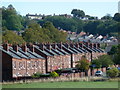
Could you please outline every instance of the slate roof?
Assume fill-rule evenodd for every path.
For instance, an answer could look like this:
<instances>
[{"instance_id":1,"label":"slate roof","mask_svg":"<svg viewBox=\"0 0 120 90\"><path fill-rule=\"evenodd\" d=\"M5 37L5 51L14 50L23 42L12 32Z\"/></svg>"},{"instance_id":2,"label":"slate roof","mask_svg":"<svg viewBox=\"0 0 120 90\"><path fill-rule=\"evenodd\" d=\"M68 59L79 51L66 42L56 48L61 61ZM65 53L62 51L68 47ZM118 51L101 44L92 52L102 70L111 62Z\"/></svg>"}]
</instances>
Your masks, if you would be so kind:
<instances>
[{"instance_id":1,"label":"slate roof","mask_svg":"<svg viewBox=\"0 0 120 90\"><path fill-rule=\"evenodd\" d=\"M74 47L75 49L82 53L86 52L80 49L80 48Z\"/></svg>"},{"instance_id":2,"label":"slate roof","mask_svg":"<svg viewBox=\"0 0 120 90\"><path fill-rule=\"evenodd\" d=\"M65 55L63 53L56 49L52 49L52 50L60 55Z\"/></svg>"},{"instance_id":3,"label":"slate roof","mask_svg":"<svg viewBox=\"0 0 120 90\"><path fill-rule=\"evenodd\" d=\"M4 50L1 46L0 49L0 50L12 57L14 58L21 59L21 57L15 54L10 51L8 51Z\"/></svg>"},{"instance_id":4,"label":"slate roof","mask_svg":"<svg viewBox=\"0 0 120 90\"><path fill-rule=\"evenodd\" d=\"M44 49L44 50L53 55L60 55L56 53L51 49L49 50L50 49Z\"/></svg>"},{"instance_id":5,"label":"slate roof","mask_svg":"<svg viewBox=\"0 0 120 90\"><path fill-rule=\"evenodd\" d=\"M56 49L61 52L65 55L69 55L69 53L62 49L58 48Z\"/></svg>"},{"instance_id":6,"label":"slate roof","mask_svg":"<svg viewBox=\"0 0 120 90\"><path fill-rule=\"evenodd\" d=\"M77 53L73 51L68 48L66 48L63 44L62 46L63 48L68 51L72 54L73 54Z\"/></svg>"},{"instance_id":7,"label":"slate roof","mask_svg":"<svg viewBox=\"0 0 120 90\"><path fill-rule=\"evenodd\" d=\"M20 59L25 58L26 59L30 59L31 58L36 59L40 58L41 59L46 59L40 55L36 54L38 53L32 52L28 49L27 52L25 52L19 47L18 46L18 51L16 53L15 49L14 51L12 47L9 47L9 51L4 50L1 46L0 49L0 50L14 58Z\"/></svg>"},{"instance_id":8,"label":"slate roof","mask_svg":"<svg viewBox=\"0 0 120 90\"><path fill-rule=\"evenodd\" d=\"M41 52L42 53L48 56L53 56L53 55L49 53L44 50L42 50L37 46L33 47L35 48Z\"/></svg>"},{"instance_id":9,"label":"slate roof","mask_svg":"<svg viewBox=\"0 0 120 90\"><path fill-rule=\"evenodd\" d=\"M22 58L24 58L28 59L29 58L22 53L18 51L19 52L14 51L12 47L10 47L9 51L10 51L15 54Z\"/></svg>"},{"instance_id":10,"label":"slate roof","mask_svg":"<svg viewBox=\"0 0 120 90\"><path fill-rule=\"evenodd\" d=\"M36 57L36 58L45 59L45 58L40 55L36 54L38 53L33 52L32 53L29 49L28 52Z\"/></svg>"}]
</instances>

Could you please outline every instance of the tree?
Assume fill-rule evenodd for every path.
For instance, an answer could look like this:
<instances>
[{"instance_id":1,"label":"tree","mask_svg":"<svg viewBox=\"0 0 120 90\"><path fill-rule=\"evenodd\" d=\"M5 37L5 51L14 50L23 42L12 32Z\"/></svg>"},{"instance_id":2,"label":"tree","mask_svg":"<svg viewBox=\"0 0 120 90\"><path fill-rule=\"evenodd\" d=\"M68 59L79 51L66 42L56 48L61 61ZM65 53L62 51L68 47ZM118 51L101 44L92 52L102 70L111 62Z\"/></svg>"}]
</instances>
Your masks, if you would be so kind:
<instances>
[{"instance_id":1,"label":"tree","mask_svg":"<svg viewBox=\"0 0 120 90\"><path fill-rule=\"evenodd\" d=\"M63 32L60 32L59 30L55 28L51 22L46 22L43 26L43 28L50 30L47 32L47 36L48 35L50 39L52 39L53 42L65 42L67 37L67 34ZM48 32L49 32L49 33L48 34Z\"/></svg>"},{"instance_id":2,"label":"tree","mask_svg":"<svg viewBox=\"0 0 120 90\"><path fill-rule=\"evenodd\" d=\"M102 67L109 67L109 66L114 64L112 60L111 56L107 55L101 55L103 56L99 56L98 59L100 62Z\"/></svg>"},{"instance_id":3,"label":"tree","mask_svg":"<svg viewBox=\"0 0 120 90\"><path fill-rule=\"evenodd\" d=\"M42 28L40 28L40 25L35 23L31 23L33 24L30 24L23 34L23 37L26 42L36 43L40 43L50 41L50 38L45 34L44 33Z\"/></svg>"},{"instance_id":4,"label":"tree","mask_svg":"<svg viewBox=\"0 0 120 90\"><path fill-rule=\"evenodd\" d=\"M118 44L116 53L113 55L113 62L116 64L120 64L120 44Z\"/></svg>"},{"instance_id":5,"label":"tree","mask_svg":"<svg viewBox=\"0 0 120 90\"><path fill-rule=\"evenodd\" d=\"M120 13L115 13L113 19L116 21L120 22Z\"/></svg>"},{"instance_id":6,"label":"tree","mask_svg":"<svg viewBox=\"0 0 120 90\"><path fill-rule=\"evenodd\" d=\"M113 68L107 71L107 76L111 77L112 78L117 77L119 74L119 70L117 68Z\"/></svg>"},{"instance_id":7,"label":"tree","mask_svg":"<svg viewBox=\"0 0 120 90\"><path fill-rule=\"evenodd\" d=\"M23 34L23 37L26 42L36 43L51 42L66 42L66 40L67 34L63 32L60 32L59 30L55 28L51 22L47 22L43 25L43 29L39 24L34 23L30 24Z\"/></svg>"},{"instance_id":8,"label":"tree","mask_svg":"<svg viewBox=\"0 0 120 90\"><path fill-rule=\"evenodd\" d=\"M112 58L113 62L117 65L118 64L120 64L120 44L119 44L115 46L112 46L111 50L107 53L112 56Z\"/></svg>"},{"instance_id":9,"label":"tree","mask_svg":"<svg viewBox=\"0 0 120 90\"><path fill-rule=\"evenodd\" d=\"M85 14L83 10L75 9L74 8L71 12L72 15L73 13L73 17L84 18L85 16Z\"/></svg>"},{"instance_id":10,"label":"tree","mask_svg":"<svg viewBox=\"0 0 120 90\"><path fill-rule=\"evenodd\" d=\"M116 54L118 47L119 46L112 46L111 50L107 53L110 55L112 55Z\"/></svg>"},{"instance_id":11,"label":"tree","mask_svg":"<svg viewBox=\"0 0 120 90\"><path fill-rule=\"evenodd\" d=\"M68 18L60 16L49 16L51 17L47 17L43 20L39 20L38 22L42 27L44 23L48 21L52 22L55 27L56 28L61 27L59 28L67 31L77 32L78 33L83 30L83 21L76 18Z\"/></svg>"},{"instance_id":12,"label":"tree","mask_svg":"<svg viewBox=\"0 0 120 90\"><path fill-rule=\"evenodd\" d=\"M103 20L112 20L112 16L109 14L108 14L104 16L100 19Z\"/></svg>"},{"instance_id":13,"label":"tree","mask_svg":"<svg viewBox=\"0 0 120 90\"><path fill-rule=\"evenodd\" d=\"M94 59L91 63L92 67L94 64L95 67L93 68L101 68L101 64L100 60L95 59L95 61Z\"/></svg>"},{"instance_id":14,"label":"tree","mask_svg":"<svg viewBox=\"0 0 120 90\"><path fill-rule=\"evenodd\" d=\"M7 42L11 44L17 43L18 44L23 44L25 42L22 37L17 35L17 34L12 31L7 30L7 31L4 32L2 36L2 41L4 42L8 41Z\"/></svg>"},{"instance_id":15,"label":"tree","mask_svg":"<svg viewBox=\"0 0 120 90\"><path fill-rule=\"evenodd\" d=\"M76 62L77 63L76 68L78 68L84 71L88 70L89 68L90 63L89 62L84 56L81 58L82 59Z\"/></svg>"},{"instance_id":16,"label":"tree","mask_svg":"<svg viewBox=\"0 0 120 90\"><path fill-rule=\"evenodd\" d=\"M13 6L11 5L10 4L7 8L3 7L2 10L2 15L3 23L2 21L3 26L7 28L9 30L19 30L23 29L22 20L22 16L18 14L17 13L17 12Z\"/></svg>"}]
</instances>

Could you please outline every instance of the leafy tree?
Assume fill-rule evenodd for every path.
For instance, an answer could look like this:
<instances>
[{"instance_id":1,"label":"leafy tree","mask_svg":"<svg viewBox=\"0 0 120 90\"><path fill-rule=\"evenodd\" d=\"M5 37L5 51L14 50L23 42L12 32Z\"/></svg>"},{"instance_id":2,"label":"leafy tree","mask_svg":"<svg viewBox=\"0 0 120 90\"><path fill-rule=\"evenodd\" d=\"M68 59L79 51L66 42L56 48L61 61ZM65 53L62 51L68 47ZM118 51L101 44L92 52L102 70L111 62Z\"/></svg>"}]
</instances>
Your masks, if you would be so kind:
<instances>
[{"instance_id":1,"label":"leafy tree","mask_svg":"<svg viewBox=\"0 0 120 90\"><path fill-rule=\"evenodd\" d=\"M46 22L43 26L43 28L41 28L39 24L34 23L30 24L23 34L23 38L24 38L26 42L36 43L49 42L65 42L66 40L67 34L59 31L59 30L55 28L51 22Z\"/></svg>"},{"instance_id":2,"label":"leafy tree","mask_svg":"<svg viewBox=\"0 0 120 90\"><path fill-rule=\"evenodd\" d=\"M51 22L47 22L43 25L43 29L44 28L49 30L49 34L47 31L47 35L48 35L50 39L52 39L53 42L65 42L66 40L67 34L63 32L57 31L59 30L55 28Z\"/></svg>"},{"instance_id":3,"label":"leafy tree","mask_svg":"<svg viewBox=\"0 0 120 90\"><path fill-rule=\"evenodd\" d=\"M66 30L69 31L67 30L74 32L78 32L78 34L81 30L82 32L83 22L82 20L79 20L75 18L67 18L60 16L50 16L52 17L47 17L43 20L39 20L38 23L43 26L44 23L48 21L52 22L55 27L58 28L59 27L61 29Z\"/></svg>"},{"instance_id":4,"label":"leafy tree","mask_svg":"<svg viewBox=\"0 0 120 90\"><path fill-rule=\"evenodd\" d=\"M117 68L113 68L107 71L107 76L111 77L112 78L117 77L119 74L119 70Z\"/></svg>"},{"instance_id":5,"label":"leafy tree","mask_svg":"<svg viewBox=\"0 0 120 90\"><path fill-rule=\"evenodd\" d=\"M74 8L71 12L72 15L73 13L73 17L84 18L85 16L85 14L83 10L75 9Z\"/></svg>"},{"instance_id":6,"label":"leafy tree","mask_svg":"<svg viewBox=\"0 0 120 90\"><path fill-rule=\"evenodd\" d=\"M95 65L94 69L95 68L101 68L101 64L100 60L96 60L98 59L94 60L91 62L91 65Z\"/></svg>"},{"instance_id":7,"label":"leafy tree","mask_svg":"<svg viewBox=\"0 0 120 90\"><path fill-rule=\"evenodd\" d=\"M103 22L99 21L89 21L85 23L84 27L83 27L85 32L88 32L92 34L97 34L97 26L101 24Z\"/></svg>"},{"instance_id":8,"label":"leafy tree","mask_svg":"<svg viewBox=\"0 0 120 90\"><path fill-rule=\"evenodd\" d=\"M114 64L112 60L111 56L107 55L103 55L99 57L98 58L99 62L100 61L102 67L109 67L109 66Z\"/></svg>"},{"instance_id":9,"label":"leafy tree","mask_svg":"<svg viewBox=\"0 0 120 90\"><path fill-rule=\"evenodd\" d=\"M109 14L108 14L104 16L100 19L103 20L112 20L112 16Z\"/></svg>"},{"instance_id":10,"label":"leafy tree","mask_svg":"<svg viewBox=\"0 0 120 90\"><path fill-rule=\"evenodd\" d=\"M120 44L118 44L116 53L113 55L113 62L116 64L120 64Z\"/></svg>"},{"instance_id":11,"label":"leafy tree","mask_svg":"<svg viewBox=\"0 0 120 90\"><path fill-rule=\"evenodd\" d=\"M112 55L116 54L118 47L116 46L112 46L111 50L107 53L110 55Z\"/></svg>"},{"instance_id":12,"label":"leafy tree","mask_svg":"<svg viewBox=\"0 0 120 90\"><path fill-rule=\"evenodd\" d=\"M2 15L3 23L2 21L3 26L4 26L9 30L19 30L23 29L22 22L21 24L22 20L22 16L18 14L17 13L15 9L12 5L9 5L7 8L3 7L2 8Z\"/></svg>"},{"instance_id":13,"label":"leafy tree","mask_svg":"<svg viewBox=\"0 0 120 90\"><path fill-rule=\"evenodd\" d=\"M42 28L40 28L40 25L35 23L31 23L33 24L30 24L23 34L23 37L26 42L37 43L41 43L45 41L48 42L46 41L51 40L47 37L49 36L44 35Z\"/></svg>"},{"instance_id":14,"label":"leafy tree","mask_svg":"<svg viewBox=\"0 0 120 90\"><path fill-rule=\"evenodd\" d=\"M90 65L89 61L83 56L80 61L75 62L77 63L76 68L78 68L85 71L89 69L89 65Z\"/></svg>"},{"instance_id":15,"label":"leafy tree","mask_svg":"<svg viewBox=\"0 0 120 90\"><path fill-rule=\"evenodd\" d=\"M114 20L120 22L120 13L115 13L114 17L113 18Z\"/></svg>"},{"instance_id":16,"label":"leafy tree","mask_svg":"<svg viewBox=\"0 0 120 90\"><path fill-rule=\"evenodd\" d=\"M12 31L6 30L8 31L3 32L2 39L3 43L7 41L7 42L11 44L18 43L16 44L21 44L25 42L22 37L17 35L17 34Z\"/></svg>"}]
</instances>

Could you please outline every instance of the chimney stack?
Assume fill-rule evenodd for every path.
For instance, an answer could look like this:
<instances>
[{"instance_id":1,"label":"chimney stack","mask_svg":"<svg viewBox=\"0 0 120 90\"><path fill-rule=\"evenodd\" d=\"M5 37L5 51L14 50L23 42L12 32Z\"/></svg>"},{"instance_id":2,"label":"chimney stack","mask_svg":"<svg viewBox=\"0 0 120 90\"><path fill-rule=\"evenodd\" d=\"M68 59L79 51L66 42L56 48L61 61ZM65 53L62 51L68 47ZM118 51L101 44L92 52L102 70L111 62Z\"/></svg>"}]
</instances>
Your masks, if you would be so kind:
<instances>
[{"instance_id":1,"label":"chimney stack","mask_svg":"<svg viewBox=\"0 0 120 90\"><path fill-rule=\"evenodd\" d=\"M6 43L4 44L3 45L3 49L7 51L9 51L9 45L10 44Z\"/></svg>"},{"instance_id":2,"label":"chimney stack","mask_svg":"<svg viewBox=\"0 0 120 90\"><path fill-rule=\"evenodd\" d=\"M94 44L92 43L89 44L90 48L94 48Z\"/></svg>"},{"instance_id":3,"label":"chimney stack","mask_svg":"<svg viewBox=\"0 0 120 90\"><path fill-rule=\"evenodd\" d=\"M94 43L94 48L97 48L97 43Z\"/></svg>"},{"instance_id":4,"label":"chimney stack","mask_svg":"<svg viewBox=\"0 0 120 90\"><path fill-rule=\"evenodd\" d=\"M16 44L12 46L14 51L18 52L18 45Z\"/></svg>"},{"instance_id":5,"label":"chimney stack","mask_svg":"<svg viewBox=\"0 0 120 90\"><path fill-rule=\"evenodd\" d=\"M100 48L100 43L97 43L97 48Z\"/></svg>"},{"instance_id":6,"label":"chimney stack","mask_svg":"<svg viewBox=\"0 0 120 90\"><path fill-rule=\"evenodd\" d=\"M52 43L54 44L51 44L52 48L56 49L57 48L57 44L56 43Z\"/></svg>"},{"instance_id":7,"label":"chimney stack","mask_svg":"<svg viewBox=\"0 0 120 90\"><path fill-rule=\"evenodd\" d=\"M80 43L75 43L75 45L78 49L80 47L79 44Z\"/></svg>"},{"instance_id":8,"label":"chimney stack","mask_svg":"<svg viewBox=\"0 0 120 90\"><path fill-rule=\"evenodd\" d=\"M62 49L62 42L61 42L56 45L61 49Z\"/></svg>"},{"instance_id":9,"label":"chimney stack","mask_svg":"<svg viewBox=\"0 0 120 90\"><path fill-rule=\"evenodd\" d=\"M30 45L27 45L30 50L30 51L34 52L34 45L32 44L28 44Z\"/></svg>"},{"instance_id":10,"label":"chimney stack","mask_svg":"<svg viewBox=\"0 0 120 90\"><path fill-rule=\"evenodd\" d=\"M85 43L86 47L89 47L90 43L88 42Z\"/></svg>"},{"instance_id":11,"label":"chimney stack","mask_svg":"<svg viewBox=\"0 0 120 90\"><path fill-rule=\"evenodd\" d=\"M67 48L69 48L71 46L67 43L66 43L63 45Z\"/></svg>"},{"instance_id":12,"label":"chimney stack","mask_svg":"<svg viewBox=\"0 0 120 90\"><path fill-rule=\"evenodd\" d=\"M25 52L27 52L27 47L25 43L23 46L22 44L22 50Z\"/></svg>"},{"instance_id":13,"label":"chimney stack","mask_svg":"<svg viewBox=\"0 0 120 90\"><path fill-rule=\"evenodd\" d=\"M50 43L48 43L45 45L47 49L51 50L52 47Z\"/></svg>"},{"instance_id":14,"label":"chimney stack","mask_svg":"<svg viewBox=\"0 0 120 90\"><path fill-rule=\"evenodd\" d=\"M40 45L39 43L39 47L43 52L45 47L45 46L42 42Z\"/></svg>"},{"instance_id":15,"label":"chimney stack","mask_svg":"<svg viewBox=\"0 0 120 90\"><path fill-rule=\"evenodd\" d=\"M74 48L72 47L74 47L74 43L71 42L70 45L70 47Z\"/></svg>"}]
</instances>

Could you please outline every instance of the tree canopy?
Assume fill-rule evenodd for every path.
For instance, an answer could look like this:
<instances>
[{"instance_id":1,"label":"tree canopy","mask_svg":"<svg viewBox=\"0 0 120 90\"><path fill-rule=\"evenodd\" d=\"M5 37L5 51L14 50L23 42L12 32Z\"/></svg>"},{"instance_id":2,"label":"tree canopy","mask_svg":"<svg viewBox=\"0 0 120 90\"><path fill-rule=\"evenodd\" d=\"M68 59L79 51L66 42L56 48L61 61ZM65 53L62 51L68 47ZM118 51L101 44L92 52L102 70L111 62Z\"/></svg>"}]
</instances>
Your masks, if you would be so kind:
<instances>
[{"instance_id":1,"label":"tree canopy","mask_svg":"<svg viewBox=\"0 0 120 90\"><path fill-rule=\"evenodd\" d=\"M82 18L86 17L85 16L85 12L82 10L77 9L73 9L71 12L72 15L73 13L73 17Z\"/></svg>"},{"instance_id":2,"label":"tree canopy","mask_svg":"<svg viewBox=\"0 0 120 90\"><path fill-rule=\"evenodd\" d=\"M77 63L76 68L78 68L85 71L89 69L90 62L89 64L89 62L84 56L81 58L82 59L76 62Z\"/></svg>"},{"instance_id":3,"label":"tree canopy","mask_svg":"<svg viewBox=\"0 0 120 90\"><path fill-rule=\"evenodd\" d=\"M23 29L22 20L22 16L18 14L14 7L11 5L10 4L7 8L3 7L2 8L2 26L7 28L9 30L19 30Z\"/></svg>"},{"instance_id":4,"label":"tree canopy","mask_svg":"<svg viewBox=\"0 0 120 90\"><path fill-rule=\"evenodd\" d=\"M116 64L120 64L120 44L116 45L118 46L112 46L111 50L109 50L111 51L107 53L112 56L113 62Z\"/></svg>"},{"instance_id":5,"label":"tree canopy","mask_svg":"<svg viewBox=\"0 0 120 90\"><path fill-rule=\"evenodd\" d=\"M111 56L109 55L101 55L103 56L99 56L98 59L96 59L91 62L91 63L92 68L94 64L94 68L108 67L114 64L114 63Z\"/></svg>"},{"instance_id":6,"label":"tree canopy","mask_svg":"<svg viewBox=\"0 0 120 90\"><path fill-rule=\"evenodd\" d=\"M65 42L66 40L67 34L63 32L58 31L53 25L51 22L46 22L43 26L43 28L41 28L39 24L33 23L35 24L30 24L26 30L23 34L23 38L24 38L26 42L36 43L49 42Z\"/></svg>"},{"instance_id":7,"label":"tree canopy","mask_svg":"<svg viewBox=\"0 0 120 90\"><path fill-rule=\"evenodd\" d=\"M113 18L114 20L120 22L120 13L115 13L114 17Z\"/></svg>"},{"instance_id":8,"label":"tree canopy","mask_svg":"<svg viewBox=\"0 0 120 90\"><path fill-rule=\"evenodd\" d=\"M2 36L2 40L3 42L7 42L11 44L17 43L18 44L23 44L25 42L21 36L19 36L15 33L12 31L8 30L4 32Z\"/></svg>"}]
</instances>

